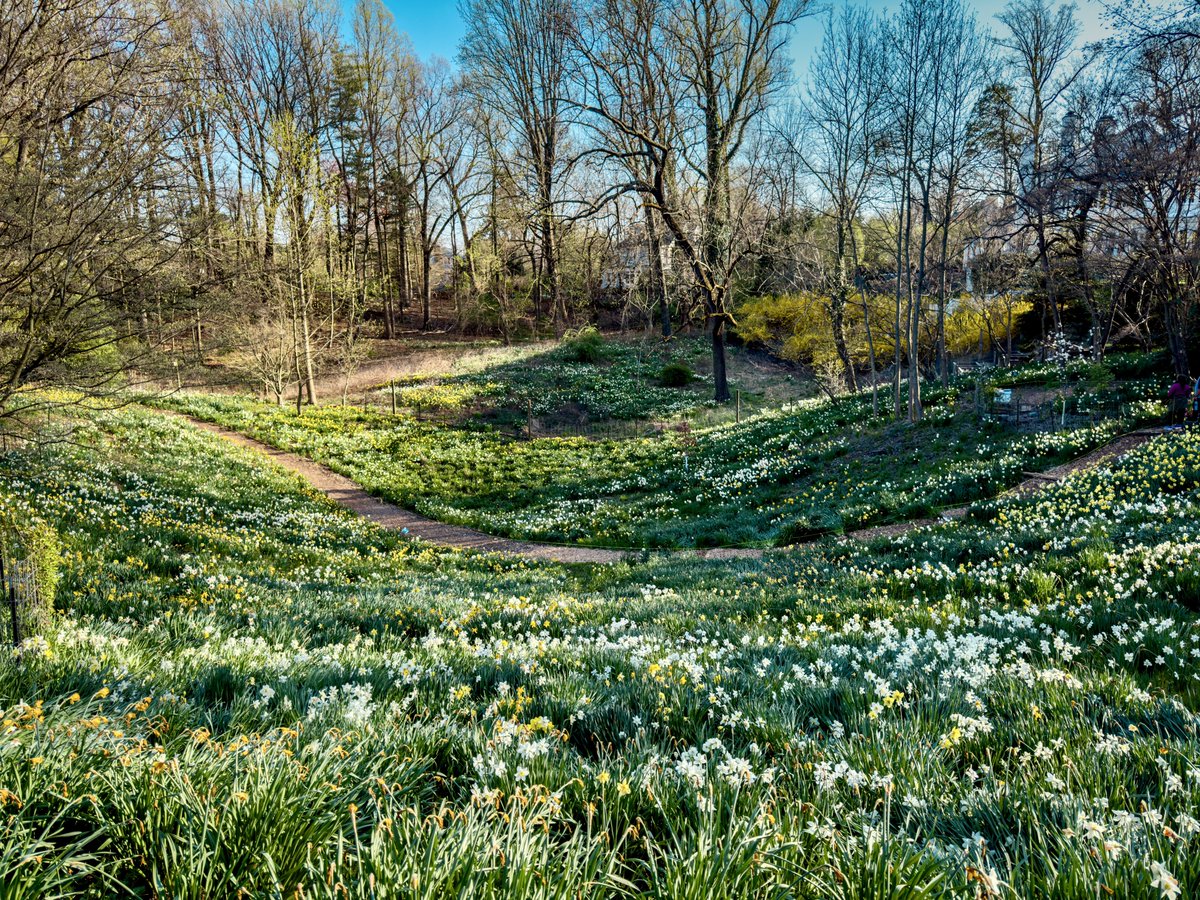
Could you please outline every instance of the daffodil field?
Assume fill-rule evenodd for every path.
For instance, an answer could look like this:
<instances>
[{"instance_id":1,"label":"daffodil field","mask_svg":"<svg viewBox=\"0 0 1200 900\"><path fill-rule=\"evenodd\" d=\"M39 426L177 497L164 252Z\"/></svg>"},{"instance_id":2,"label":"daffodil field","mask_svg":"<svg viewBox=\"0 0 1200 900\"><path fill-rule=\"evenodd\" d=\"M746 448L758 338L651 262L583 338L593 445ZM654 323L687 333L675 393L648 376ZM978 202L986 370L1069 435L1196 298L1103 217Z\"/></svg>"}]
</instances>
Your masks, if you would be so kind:
<instances>
[{"instance_id":1,"label":"daffodil field","mask_svg":"<svg viewBox=\"0 0 1200 900\"><path fill-rule=\"evenodd\" d=\"M53 524L66 546L56 622L0 666L3 742L0 748L0 897L369 898L1180 897L1200 889L1200 629L1200 432L1163 435L1104 468L1077 474L1037 494L977 503L964 521L866 545L833 537L749 561L664 555L607 566L566 566L432 550L354 518L259 456L153 412L131 408L98 414L66 444L4 455L0 464L5 509Z\"/></svg>"},{"instance_id":2,"label":"daffodil field","mask_svg":"<svg viewBox=\"0 0 1200 900\"><path fill-rule=\"evenodd\" d=\"M569 410L590 420L627 420L655 416L667 416L701 405L710 405L711 378L698 377L695 384L669 388L659 382L664 364L677 360L704 363L708 349L701 338L680 337L670 343L605 340L598 332L586 329L576 337L540 353L524 353L512 360L490 365L479 371L413 378L399 382L395 389L398 405L416 410L440 413L479 425L525 424L526 414L555 417ZM380 388L374 398L379 402L390 403L391 385Z\"/></svg>"},{"instance_id":3,"label":"daffodil field","mask_svg":"<svg viewBox=\"0 0 1200 900\"><path fill-rule=\"evenodd\" d=\"M557 438L517 441L493 433L447 428L406 416L339 406L320 407L297 416L293 410L232 396L180 394L159 402L327 464L382 497L436 519L517 538L622 547L770 546L927 515L935 509L990 497L1022 480L1026 471L1046 468L1094 449L1141 422L1162 420L1163 407L1149 399L1159 391L1156 384L1138 381L1125 386L1125 416L1098 419L1095 424L1070 430L1022 434L981 420L970 410L972 396L959 388L933 394L928 417L917 430L873 414L869 397L806 401L785 406L739 424L618 441Z\"/></svg>"}]
</instances>

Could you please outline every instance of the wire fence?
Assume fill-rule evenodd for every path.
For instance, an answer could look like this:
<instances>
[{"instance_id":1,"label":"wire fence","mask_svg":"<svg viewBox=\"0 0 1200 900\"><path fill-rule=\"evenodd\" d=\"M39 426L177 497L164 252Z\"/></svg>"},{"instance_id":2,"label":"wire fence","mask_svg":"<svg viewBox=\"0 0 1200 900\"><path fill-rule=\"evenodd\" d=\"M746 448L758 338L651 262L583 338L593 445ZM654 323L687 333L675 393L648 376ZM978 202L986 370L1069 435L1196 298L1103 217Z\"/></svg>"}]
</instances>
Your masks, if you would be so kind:
<instances>
[{"instance_id":1,"label":"wire fence","mask_svg":"<svg viewBox=\"0 0 1200 900\"><path fill-rule=\"evenodd\" d=\"M580 438L597 441L645 439L733 424L794 405L794 400L786 403L766 403L758 397L744 399L738 390L728 404L702 405L666 416L640 419L565 419L561 414L538 412L534 402L500 404L483 415L435 404L421 405L397 402L396 394L381 390L362 397L362 409L391 414L448 429L489 432L515 440L543 438ZM976 414L1024 432L1066 430L1094 425L1104 420L1125 417L1132 398L1128 391L1136 382L1113 382L1096 392L1081 385L1064 386L1051 390L1030 385L1001 388L982 386L983 378L976 379L973 395L969 384L960 388L958 410L965 405Z\"/></svg>"},{"instance_id":2,"label":"wire fence","mask_svg":"<svg viewBox=\"0 0 1200 900\"><path fill-rule=\"evenodd\" d=\"M1115 384L1101 395L1064 390L1051 396L1046 396L1044 391L1033 391L1023 395L1019 389L1000 389L987 392L987 397L981 397L977 390L974 399L974 408L977 413L988 416L1019 431L1028 432L1061 431L1096 425L1103 421L1124 419L1132 409L1133 382Z\"/></svg>"},{"instance_id":3,"label":"wire fence","mask_svg":"<svg viewBox=\"0 0 1200 900\"><path fill-rule=\"evenodd\" d=\"M39 591L35 568L32 562L14 559L0 546L0 587L3 608L0 612L0 642L9 643L14 647L19 647L32 631L28 626L32 611L39 607Z\"/></svg>"}]
</instances>

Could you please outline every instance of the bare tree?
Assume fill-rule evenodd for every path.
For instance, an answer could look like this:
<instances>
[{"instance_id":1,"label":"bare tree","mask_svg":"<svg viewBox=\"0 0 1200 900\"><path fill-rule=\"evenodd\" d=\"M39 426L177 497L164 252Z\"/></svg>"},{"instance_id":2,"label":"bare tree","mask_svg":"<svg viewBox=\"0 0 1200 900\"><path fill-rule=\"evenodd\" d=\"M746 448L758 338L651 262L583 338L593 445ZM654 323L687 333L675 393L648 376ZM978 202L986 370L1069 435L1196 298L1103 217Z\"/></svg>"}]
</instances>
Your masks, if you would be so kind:
<instances>
[{"instance_id":1,"label":"bare tree","mask_svg":"<svg viewBox=\"0 0 1200 900\"><path fill-rule=\"evenodd\" d=\"M511 123L520 142L513 161L521 165L530 196L540 252L541 276L535 284L535 316L543 313L547 304L557 332L561 330L565 320L558 260L557 187L564 174L563 143L567 126L565 97L570 64L568 38L571 27L571 7L568 0L468 0L461 9L467 30L459 53L468 88L499 117Z\"/></svg>"},{"instance_id":2,"label":"bare tree","mask_svg":"<svg viewBox=\"0 0 1200 900\"><path fill-rule=\"evenodd\" d=\"M1020 217L1019 227L1032 230L1038 262L1042 272L1046 302L1056 332L1062 329L1062 312L1051 261L1056 201L1050 176L1052 156L1051 142L1055 109L1084 71L1086 60L1074 65L1071 59L1079 34L1074 5L1052 5L1052 0L1012 0L998 18L1007 31L997 42L1006 53L1013 90L1008 98L1012 105L1012 119L1022 146L1018 167L1019 182L1015 199Z\"/></svg>"},{"instance_id":3,"label":"bare tree","mask_svg":"<svg viewBox=\"0 0 1200 900\"><path fill-rule=\"evenodd\" d=\"M464 112L463 96L444 61L434 60L417 69L413 108L405 135L412 166L413 203L417 226L416 238L421 268L422 330L430 327L432 291L432 260L439 242L456 219L449 183L456 173L460 159L467 149L466 132L457 125Z\"/></svg>"},{"instance_id":4,"label":"bare tree","mask_svg":"<svg viewBox=\"0 0 1200 900\"><path fill-rule=\"evenodd\" d=\"M312 342L314 293L310 273L314 221L318 211L316 172L333 114L333 58L338 45L336 11L320 0L225 0L224 6L206 20L212 77L220 87L224 128L239 159L244 160L256 189L258 207L247 216L247 226L260 233L262 263L268 273L289 279L289 301L296 306L290 322L296 330L298 378L310 404L316 402L315 373ZM282 226L289 238L288 259L280 266L276 259L277 230Z\"/></svg>"},{"instance_id":5,"label":"bare tree","mask_svg":"<svg viewBox=\"0 0 1200 900\"><path fill-rule=\"evenodd\" d=\"M391 15L378 0L360 0L355 9L352 47L341 56L343 90L334 142L331 147L342 183L341 204L345 214L343 249L361 306L367 303L368 284L382 302L384 337L396 337L398 309L410 292L404 232L407 180L396 177L398 150L397 143L412 106L412 72L417 64L406 41L396 30ZM388 213L394 216L400 232L393 242Z\"/></svg>"},{"instance_id":6,"label":"bare tree","mask_svg":"<svg viewBox=\"0 0 1200 900\"><path fill-rule=\"evenodd\" d=\"M827 21L822 43L811 65L808 97L799 122L786 132L794 153L820 186L822 211L831 223L833 234L831 277L828 285L830 322L835 349L842 363L845 380L852 390L857 390L855 367L846 343L845 318L852 291L852 279L857 257L856 229L863 206L876 175L883 134L886 92L878 22L864 9L849 8Z\"/></svg>"},{"instance_id":7,"label":"bare tree","mask_svg":"<svg viewBox=\"0 0 1200 900\"><path fill-rule=\"evenodd\" d=\"M947 18L942 35L944 74L940 80L945 98L941 136L934 161L934 171L939 186L934 199L935 224L941 235L937 305L936 362L943 386L949 385L950 368L946 344L946 321L951 235L967 185L968 169L976 154L977 121L974 114L992 81L994 64L987 37L978 27L974 16L963 9Z\"/></svg>"},{"instance_id":8,"label":"bare tree","mask_svg":"<svg viewBox=\"0 0 1200 900\"><path fill-rule=\"evenodd\" d=\"M1110 127L1100 139L1106 170L1112 173L1107 218L1121 236L1120 244L1144 276L1146 292L1156 301L1171 360L1177 372L1190 372L1194 322L1200 302L1200 70L1200 41L1174 37L1169 40L1145 43L1130 64L1131 89L1119 128Z\"/></svg>"},{"instance_id":9,"label":"bare tree","mask_svg":"<svg viewBox=\"0 0 1200 900\"><path fill-rule=\"evenodd\" d=\"M913 423L922 419L921 382L921 344L937 234L941 234L941 272L935 354L943 367L946 273L950 230L960 190L968 138L970 113L986 82L987 60L974 19L959 0L907 0L897 14L888 33L893 71L887 79L892 133L889 168L895 190L894 401L897 414L901 403L901 373L906 351L908 367L908 417Z\"/></svg>"},{"instance_id":10,"label":"bare tree","mask_svg":"<svg viewBox=\"0 0 1200 900\"><path fill-rule=\"evenodd\" d=\"M600 4L589 17L601 26L586 33L583 39L593 73L586 109L598 120L595 131L602 152L618 159L637 154L645 162L643 167L624 166L632 177L627 187L642 194L661 216L698 285L711 338L715 400L725 403L730 397L726 370L725 329L733 319L729 304L735 272L749 248L737 235L743 223L734 217L733 170L759 120L787 81L786 43L790 28L806 9L806 0L698 0L677 4L647 0L625 4ZM675 163L697 180L696 206L688 211L683 191L669 192Z\"/></svg>"},{"instance_id":11,"label":"bare tree","mask_svg":"<svg viewBox=\"0 0 1200 900\"><path fill-rule=\"evenodd\" d=\"M177 59L167 22L155 5L130 2L118 6L99 0L15 0L0 18L0 289L0 416L14 421L35 401L21 392L30 383L68 385L88 395L109 392L123 384L125 374L154 342L147 320L158 292L152 282L167 285L169 267L183 236L167 211L172 194L182 186L181 170L172 151L178 118Z\"/></svg>"}]
</instances>

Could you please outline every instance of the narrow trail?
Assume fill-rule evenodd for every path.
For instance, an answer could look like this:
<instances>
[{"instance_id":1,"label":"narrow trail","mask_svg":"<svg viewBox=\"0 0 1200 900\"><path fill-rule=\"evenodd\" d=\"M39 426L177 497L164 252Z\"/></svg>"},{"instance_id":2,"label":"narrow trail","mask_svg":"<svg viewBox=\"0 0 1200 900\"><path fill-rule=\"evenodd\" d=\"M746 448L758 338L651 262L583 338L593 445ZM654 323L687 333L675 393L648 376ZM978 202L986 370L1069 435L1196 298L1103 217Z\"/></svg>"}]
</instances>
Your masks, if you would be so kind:
<instances>
[{"instance_id":1,"label":"narrow trail","mask_svg":"<svg viewBox=\"0 0 1200 900\"><path fill-rule=\"evenodd\" d=\"M610 564L641 555L644 551L597 548L523 541L490 535L473 529L438 522L373 496L350 479L306 457L280 450L234 430L183 414L158 409L161 414L185 421L197 428L219 436L233 444L265 455L284 468L302 477L313 487L341 506L387 529L402 532L439 547L496 553L554 562ZM1122 436L1084 456L1041 473L1026 473L1027 479L1005 493L1011 495L1039 491L1074 472L1092 468L1125 454L1163 432L1154 430L1143 430ZM912 520L845 533L844 538L859 541L896 536L927 526L963 518L970 506L963 506L943 511L938 517ZM760 559L766 551L758 548L712 548L704 549L653 550L647 552L710 559Z\"/></svg>"},{"instance_id":2,"label":"narrow trail","mask_svg":"<svg viewBox=\"0 0 1200 900\"><path fill-rule=\"evenodd\" d=\"M1161 430L1143 429L1116 438L1109 443L1082 456L1042 472L1024 472L1027 479L997 496L1001 497L1035 493L1057 483L1072 473L1091 469L1111 460L1121 457L1137 447L1162 434ZM970 508L970 504L944 510L936 517L917 519L887 525L883 525L846 533L846 538L862 541L868 541L876 538L898 536L923 527L963 519Z\"/></svg>"},{"instance_id":3,"label":"narrow trail","mask_svg":"<svg viewBox=\"0 0 1200 900\"><path fill-rule=\"evenodd\" d=\"M301 476L313 487L341 506L389 530L402 531L413 537L440 547L506 554L531 559L569 563L612 563L641 555L641 551L621 550L528 542L490 535L473 529L438 522L373 496L353 481L308 458L278 449L233 430L189 416L160 410L163 414L186 421L196 428L215 434L235 445L261 453L286 469ZM761 558L764 550L752 548L716 548L712 549L660 551L709 559Z\"/></svg>"}]
</instances>

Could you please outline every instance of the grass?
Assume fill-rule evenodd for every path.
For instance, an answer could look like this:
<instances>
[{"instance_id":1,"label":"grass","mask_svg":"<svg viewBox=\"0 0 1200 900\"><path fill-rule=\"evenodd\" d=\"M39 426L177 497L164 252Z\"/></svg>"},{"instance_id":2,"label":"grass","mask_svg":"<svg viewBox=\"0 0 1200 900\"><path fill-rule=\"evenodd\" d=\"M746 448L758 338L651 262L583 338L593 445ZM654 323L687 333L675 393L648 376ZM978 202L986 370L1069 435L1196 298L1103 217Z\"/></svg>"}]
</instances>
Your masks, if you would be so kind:
<instances>
[{"instance_id":1,"label":"grass","mask_svg":"<svg viewBox=\"0 0 1200 900\"><path fill-rule=\"evenodd\" d=\"M358 897L673 897L1157 897L1200 888L1196 809L1200 793L1196 610L1200 604L1200 434L1159 438L1106 470L1078 475L1035 496L982 505L968 521L864 547L827 541L754 562L659 558L604 567L568 567L431 551L348 516L260 458L161 417L133 409L102 414L69 445L0 459L4 504L41 515L60 530L67 548L57 624L0 664L4 738L0 769L5 896Z\"/></svg>"},{"instance_id":2,"label":"grass","mask_svg":"<svg viewBox=\"0 0 1200 900\"><path fill-rule=\"evenodd\" d=\"M497 433L443 427L411 417L345 407L322 407L302 413L232 397L189 395L170 398L169 406L323 462L380 496L434 518L516 538L620 547L770 546L927 515L934 509L987 498L1022 480L1024 472L1048 467L1104 444L1123 429L1159 414L1153 404L1133 402L1156 389L1150 382L1132 382L1119 388L1125 414L1062 432L1026 434L978 418L970 391L932 391L925 421L917 427L872 416L868 397L808 401L709 429L672 429L657 437L617 441L554 438L518 442ZM635 392L636 384L627 378L625 390Z\"/></svg>"},{"instance_id":3,"label":"grass","mask_svg":"<svg viewBox=\"0 0 1200 900\"><path fill-rule=\"evenodd\" d=\"M480 366L457 366L446 372L420 374L398 380L395 397L400 408L462 427L524 433L531 412L540 433L562 432L576 426L643 420L675 420L685 413L691 418L720 419L711 400L710 349L702 338L686 336L667 341L606 338L589 329L551 348L521 353ZM758 362L753 353L735 348L729 353L732 389L742 391L746 411L807 396L811 386L802 379L777 367ZM663 373L673 367L686 367L694 376L674 385L664 384ZM391 407L391 385L383 385L370 397L376 408Z\"/></svg>"}]
</instances>

